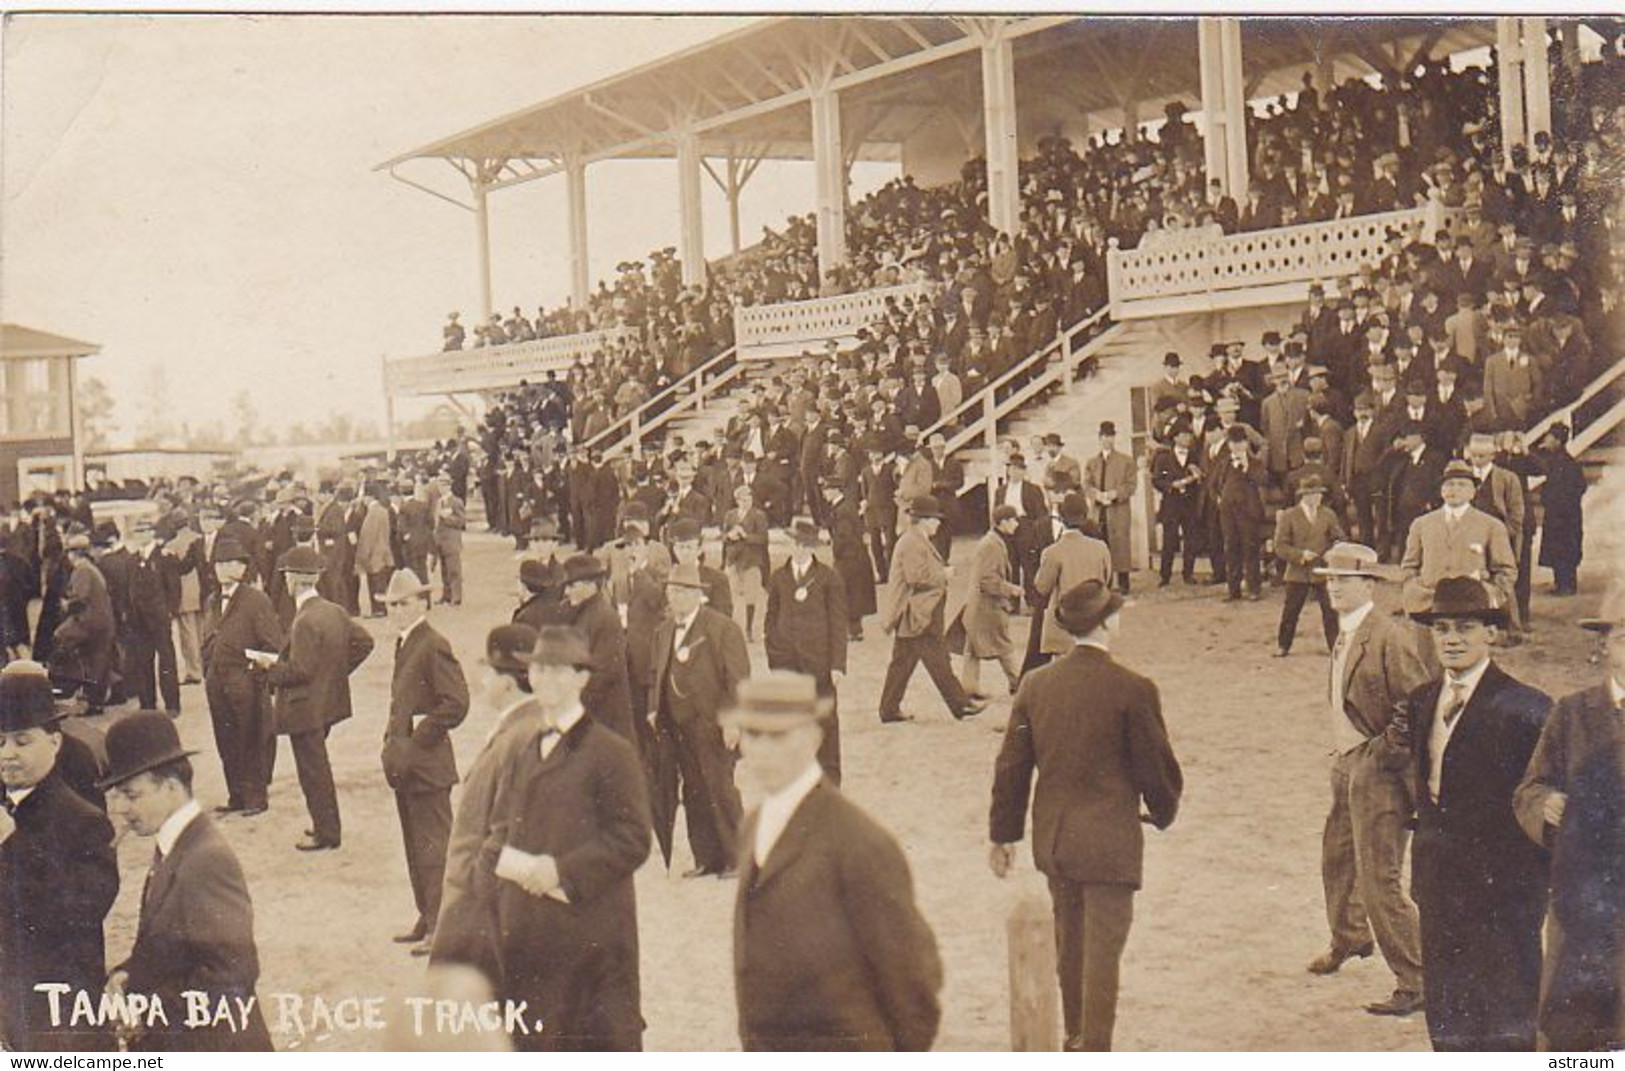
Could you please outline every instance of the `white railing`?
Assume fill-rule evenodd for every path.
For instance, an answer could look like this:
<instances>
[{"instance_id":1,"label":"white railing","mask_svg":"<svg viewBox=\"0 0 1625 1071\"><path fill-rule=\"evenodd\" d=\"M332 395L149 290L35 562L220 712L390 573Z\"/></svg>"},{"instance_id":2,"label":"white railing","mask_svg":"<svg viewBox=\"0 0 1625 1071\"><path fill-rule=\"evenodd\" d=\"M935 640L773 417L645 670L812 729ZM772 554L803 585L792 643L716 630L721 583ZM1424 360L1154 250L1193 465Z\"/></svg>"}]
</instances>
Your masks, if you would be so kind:
<instances>
[{"instance_id":1,"label":"white railing","mask_svg":"<svg viewBox=\"0 0 1625 1071\"><path fill-rule=\"evenodd\" d=\"M1354 275L1366 264L1377 264L1388 252L1388 231L1395 229L1432 239L1437 230L1452 223L1457 211L1433 204L1428 207L1188 241L1171 240L1132 250L1113 250L1108 253L1108 283L1114 318L1121 318L1130 302L1296 283Z\"/></svg>"},{"instance_id":2,"label":"white railing","mask_svg":"<svg viewBox=\"0 0 1625 1071\"><path fill-rule=\"evenodd\" d=\"M517 386L521 379L537 379L549 371L564 373L578 360L584 361L618 343L630 330L618 328L509 344L410 357L385 359L384 371L386 392L391 396L416 395L491 390Z\"/></svg>"},{"instance_id":3,"label":"white railing","mask_svg":"<svg viewBox=\"0 0 1625 1071\"><path fill-rule=\"evenodd\" d=\"M829 340L851 344L859 329L869 326L884 313L887 299L922 296L929 292L929 284L921 282L801 301L737 308L734 313L736 345L741 359L784 355L785 350L800 348L817 349Z\"/></svg>"}]
</instances>

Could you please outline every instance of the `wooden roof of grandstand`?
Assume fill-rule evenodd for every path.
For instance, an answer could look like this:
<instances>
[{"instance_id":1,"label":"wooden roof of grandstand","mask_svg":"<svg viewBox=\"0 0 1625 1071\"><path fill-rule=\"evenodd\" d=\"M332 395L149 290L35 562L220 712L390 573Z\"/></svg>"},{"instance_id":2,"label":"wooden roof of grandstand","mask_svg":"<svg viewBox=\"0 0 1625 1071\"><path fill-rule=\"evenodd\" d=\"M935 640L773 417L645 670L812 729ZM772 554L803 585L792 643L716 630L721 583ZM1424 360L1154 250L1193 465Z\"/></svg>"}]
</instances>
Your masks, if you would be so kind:
<instances>
[{"instance_id":1,"label":"wooden roof of grandstand","mask_svg":"<svg viewBox=\"0 0 1625 1071\"><path fill-rule=\"evenodd\" d=\"M0 324L0 359L32 359L58 357L82 357L100 353L101 346L15 324Z\"/></svg>"},{"instance_id":2,"label":"wooden roof of grandstand","mask_svg":"<svg viewBox=\"0 0 1625 1071\"><path fill-rule=\"evenodd\" d=\"M381 171L415 159L445 159L495 189L563 171L569 161L674 158L679 131L697 136L703 155L777 159L812 159L811 129L810 87L827 85L841 92L843 137L851 159L898 160L902 144L928 123L952 118L972 155L980 154L980 46L992 29L1014 38L1020 122L1024 133L1042 134L1093 116L1092 129L1105 128L1128 100L1138 104L1142 119L1153 119L1173 99L1199 108L1199 66L1195 17L963 16L828 16L769 16L711 40L406 152L377 166ZM1422 53L1450 54L1493 43L1493 20L1482 18L1348 18L1266 17L1241 20L1247 94L1254 99L1296 91L1301 74L1328 58L1338 79L1403 68Z\"/></svg>"}]
</instances>

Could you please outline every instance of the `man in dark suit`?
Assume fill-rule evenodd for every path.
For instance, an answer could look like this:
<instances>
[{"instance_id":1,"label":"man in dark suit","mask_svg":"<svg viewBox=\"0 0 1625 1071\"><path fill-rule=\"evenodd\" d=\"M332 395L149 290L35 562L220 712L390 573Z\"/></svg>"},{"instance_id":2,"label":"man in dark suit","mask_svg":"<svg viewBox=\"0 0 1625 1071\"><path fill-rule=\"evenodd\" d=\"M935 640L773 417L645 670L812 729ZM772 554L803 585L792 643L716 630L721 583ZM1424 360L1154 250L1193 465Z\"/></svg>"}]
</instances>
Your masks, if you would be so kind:
<instances>
[{"instance_id":1,"label":"man in dark suit","mask_svg":"<svg viewBox=\"0 0 1625 1071\"><path fill-rule=\"evenodd\" d=\"M1534 752L1551 704L1549 696L1513 678L1492 661L1491 646L1509 618L1483 583L1469 577L1449 577L1437 583L1429 609L1412 615L1431 629L1444 676L1410 693L1409 706L1417 783L1417 823L1412 855L1413 888L1420 918L1428 1031L1435 1051L1534 1051L1542 970L1542 925L1545 917L1548 862L1546 850L1523 835L1514 810L1513 797Z\"/></svg>"},{"instance_id":2,"label":"man in dark suit","mask_svg":"<svg viewBox=\"0 0 1625 1071\"><path fill-rule=\"evenodd\" d=\"M897 537L897 475L893 457L878 443L871 443L868 450L868 461L860 471L864 522L869 538L877 573L882 576L887 575L891 553Z\"/></svg>"},{"instance_id":3,"label":"man in dark suit","mask_svg":"<svg viewBox=\"0 0 1625 1071\"><path fill-rule=\"evenodd\" d=\"M142 710L154 710L161 695L165 712L177 717L182 710L172 628L180 592L179 576L174 559L166 557L151 523L140 519L132 525L129 543L135 557L130 571L129 612L126 618L124 671Z\"/></svg>"},{"instance_id":4,"label":"man in dark suit","mask_svg":"<svg viewBox=\"0 0 1625 1071\"><path fill-rule=\"evenodd\" d=\"M227 785L227 801L218 811L257 815L267 810L267 791L275 761L275 725L263 679L251 672L249 651L272 653L281 651L285 641L284 629L267 595L244 579L248 566L248 551L229 535L217 538L212 552L215 572L220 582L217 604L209 618L215 625L203 642L206 690L215 739Z\"/></svg>"},{"instance_id":5,"label":"man in dark suit","mask_svg":"<svg viewBox=\"0 0 1625 1071\"><path fill-rule=\"evenodd\" d=\"M529 1051L634 1051L643 1045L634 874L649 855L651 824L644 777L631 744L592 715L585 691L592 670L586 640L573 627L552 625L542 628L530 657L529 680L534 699L513 712L470 770L461 798L447 858L444 901L433 937L432 966L466 965L485 972L499 1000L524 1001L542 1023L542 1030L516 1032L514 1046Z\"/></svg>"},{"instance_id":6,"label":"man in dark suit","mask_svg":"<svg viewBox=\"0 0 1625 1071\"><path fill-rule=\"evenodd\" d=\"M1012 454L1005 462L1005 480L997 488L993 505L1008 505L1017 512L1018 524L1012 543L1012 563L1016 582L1030 590L1032 579L1037 569L1041 538L1037 530L1050 516L1043 488L1027 478L1027 465L1024 455Z\"/></svg>"},{"instance_id":7,"label":"man in dark suit","mask_svg":"<svg viewBox=\"0 0 1625 1071\"><path fill-rule=\"evenodd\" d=\"M739 682L750 676L750 663L742 631L734 621L703 604L704 586L694 566L674 567L665 584L671 612L654 631L652 690L647 713L655 732L651 760L656 831L668 863L679 793L696 866L684 876L732 876L736 866L734 850L742 807L733 776L736 742L722 727L717 717L732 701Z\"/></svg>"},{"instance_id":8,"label":"man in dark suit","mask_svg":"<svg viewBox=\"0 0 1625 1071\"><path fill-rule=\"evenodd\" d=\"M13 1051L112 1049L113 1035L92 1025L52 1022L50 997L35 990L36 984L60 983L70 991L57 997L70 1004L77 991L98 994L106 972L102 923L118 893L119 879L112 828L103 812L71 790L64 779L59 760L64 739L49 679L42 665L19 659L0 671L0 840L0 1047Z\"/></svg>"},{"instance_id":9,"label":"man in dark suit","mask_svg":"<svg viewBox=\"0 0 1625 1071\"><path fill-rule=\"evenodd\" d=\"M1538 1025L1549 1049L1561 1051L1619 1049L1625 1042L1625 943L1619 939L1625 922L1625 903L1619 895L1598 895L1601 891L1625 888L1625 731L1625 593L1616 586L1595 617L1580 619L1580 626L1599 635L1605 679L1561 698L1554 706L1513 800L1519 823L1532 841L1552 852L1545 974Z\"/></svg>"},{"instance_id":10,"label":"man in dark suit","mask_svg":"<svg viewBox=\"0 0 1625 1071\"><path fill-rule=\"evenodd\" d=\"M1115 662L1109 649L1119 630L1123 598L1099 581L1089 580L1059 596L1055 617L1076 642L1073 652L1029 673L1018 690L995 770L990 813L991 869L1001 879L1012 870L1016 844L1023 839L1035 768L1042 771L1033 808L1034 861L1049 883L1057 937L1057 962L1068 1051L1110 1051L1115 1021L1120 960L1132 920L1133 894L1142 884L1143 820L1163 830L1174 821L1183 786L1181 769L1168 739L1155 683Z\"/></svg>"},{"instance_id":11,"label":"man in dark suit","mask_svg":"<svg viewBox=\"0 0 1625 1071\"><path fill-rule=\"evenodd\" d=\"M372 653L373 638L338 606L320 597L315 590L322 567L319 554L306 548L294 548L281 566L297 608L288 641L277 659L255 658L276 690L275 709L278 735L289 735L300 784L314 826L306 838L295 846L302 851L338 849L341 841L341 818L325 741L332 727L352 715L349 675Z\"/></svg>"},{"instance_id":12,"label":"man in dark suit","mask_svg":"<svg viewBox=\"0 0 1625 1071\"><path fill-rule=\"evenodd\" d=\"M414 944L413 955L428 955L428 938L438 915L452 818L450 791L459 778L449 733L462 723L468 713L470 698L465 676L447 640L427 621L433 601L433 586L406 569L394 573L384 599L391 626L397 633L388 720L381 759L387 783L394 792L403 835L408 873L418 916L410 930L396 938L397 943Z\"/></svg>"},{"instance_id":13,"label":"man in dark suit","mask_svg":"<svg viewBox=\"0 0 1625 1071\"><path fill-rule=\"evenodd\" d=\"M1194 571L1198 539L1197 534L1203 484L1203 472L1200 455L1196 450L1192 433L1188 430L1180 430L1174 433L1172 445L1159 449L1152 462L1151 480L1159 495L1156 517L1161 525L1160 570L1159 586L1170 584L1175 556L1182 555L1182 579L1187 585L1195 582Z\"/></svg>"},{"instance_id":14,"label":"man in dark suit","mask_svg":"<svg viewBox=\"0 0 1625 1071\"><path fill-rule=\"evenodd\" d=\"M129 957L110 973L105 988L114 995L137 994L163 1001L168 1021L124 1028L129 1051L270 1052L271 1040L255 992L259 971L251 898L239 862L229 843L192 797L191 751L183 750L172 720L158 713L139 712L115 722L106 733L109 773L104 780L111 815L139 836L155 838L156 848L141 900L138 929ZM210 1011L227 1014L204 1025L189 1025L187 992L200 993Z\"/></svg>"},{"instance_id":15,"label":"man in dark suit","mask_svg":"<svg viewBox=\"0 0 1625 1071\"><path fill-rule=\"evenodd\" d=\"M620 619L601 586L608 573L600 559L586 554L576 554L565 560L562 571L563 601L560 608L560 620L543 623L570 623L581 632L589 646L592 673L583 693L583 700L591 716L638 748L639 738L628 668L627 636Z\"/></svg>"},{"instance_id":16,"label":"man in dark suit","mask_svg":"<svg viewBox=\"0 0 1625 1071\"><path fill-rule=\"evenodd\" d=\"M929 1050L939 1025L942 970L934 936L915 905L908 863L895 839L842 795L823 775L818 758L828 704L808 675L774 672L742 683L727 725L739 735L744 771L764 795L741 829L739 885L734 916L735 987L742 1047L748 1051L813 1050L920 1051Z\"/></svg>"},{"instance_id":17,"label":"man in dark suit","mask_svg":"<svg viewBox=\"0 0 1625 1071\"><path fill-rule=\"evenodd\" d=\"M1285 570L1286 596L1278 628L1277 657L1287 657L1295 639L1300 612L1312 592L1320 608L1324 637L1329 651L1337 634L1337 617L1329 602L1324 579L1313 572L1329 548L1343 539L1343 532L1335 511L1322 505L1329 489L1319 478L1312 476L1298 482L1293 490L1298 503L1282 508L1277 514L1273 546L1274 554Z\"/></svg>"},{"instance_id":18,"label":"man in dark suit","mask_svg":"<svg viewBox=\"0 0 1625 1071\"><path fill-rule=\"evenodd\" d=\"M1225 574L1228 585L1227 601L1238 601L1243 597L1242 587L1245 576L1248 600L1261 600L1260 559L1264 513L1262 494L1267 479L1263 463L1254 456L1245 425L1230 426L1225 436L1227 456L1213 464L1208 484L1217 505L1225 553Z\"/></svg>"},{"instance_id":19,"label":"man in dark suit","mask_svg":"<svg viewBox=\"0 0 1625 1071\"><path fill-rule=\"evenodd\" d=\"M789 559L770 575L767 586L764 638L769 669L807 674L816 682L819 695L829 700L827 723L818 757L825 774L838 786L841 778L837 685L846 672L848 635L847 601L844 583L837 572L814 556L821 537L817 524L799 519L791 529L792 547Z\"/></svg>"}]
</instances>

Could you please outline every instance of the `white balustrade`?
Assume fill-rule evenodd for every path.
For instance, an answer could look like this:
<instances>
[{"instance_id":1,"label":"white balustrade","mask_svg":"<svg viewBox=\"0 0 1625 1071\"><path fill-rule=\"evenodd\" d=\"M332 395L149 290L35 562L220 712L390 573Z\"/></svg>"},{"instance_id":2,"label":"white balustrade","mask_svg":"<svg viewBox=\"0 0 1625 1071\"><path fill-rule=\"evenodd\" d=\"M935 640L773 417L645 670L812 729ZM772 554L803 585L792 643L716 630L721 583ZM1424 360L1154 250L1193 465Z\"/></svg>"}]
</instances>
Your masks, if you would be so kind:
<instances>
[{"instance_id":1,"label":"white balustrade","mask_svg":"<svg viewBox=\"0 0 1625 1071\"><path fill-rule=\"evenodd\" d=\"M1108 255L1108 282L1114 317L1120 316L1126 304L1136 301L1246 289L1357 275L1363 265L1378 263L1387 252L1387 235L1391 228L1432 238L1434 230L1451 222L1455 211L1430 207L1216 237L1192 242L1165 242L1134 250L1112 250Z\"/></svg>"},{"instance_id":2,"label":"white balustrade","mask_svg":"<svg viewBox=\"0 0 1625 1071\"><path fill-rule=\"evenodd\" d=\"M625 327L494 346L436 353L420 356L387 359L385 363L386 392L392 396L416 395L501 389L517 386L520 380L534 380L551 371L563 373L579 360L585 361L615 345L631 332Z\"/></svg>"},{"instance_id":3,"label":"white balustrade","mask_svg":"<svg viewBox=\"0 0 1625 1071\"><path fill-rule=\"evenodd\" d=\"M847 343L855 339L858 330L871 324L884 313L887 298L901 299L929 294L929 284L921 282L801 301L737 308L734 312L736 345L741 359L778 356L798 348L816 348L830 340Z\"/></svg>"}]
</instances>

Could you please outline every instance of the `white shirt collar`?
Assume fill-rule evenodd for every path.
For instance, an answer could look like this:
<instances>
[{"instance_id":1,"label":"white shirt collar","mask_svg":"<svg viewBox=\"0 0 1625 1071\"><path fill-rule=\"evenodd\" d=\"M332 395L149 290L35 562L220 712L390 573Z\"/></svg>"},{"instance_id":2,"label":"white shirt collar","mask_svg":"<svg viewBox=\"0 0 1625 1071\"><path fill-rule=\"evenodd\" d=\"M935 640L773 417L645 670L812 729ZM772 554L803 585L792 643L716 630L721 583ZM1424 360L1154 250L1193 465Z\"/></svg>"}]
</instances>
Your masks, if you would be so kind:
<instances>
[{"instance_id":1,"label":"white shirt collar","mask_svg":"<svg viewBox=\"0 0 1625 1071\"><path fill-rule=\"evenodd\" d=\"M1458 676L1447 669L1443 676L1444 686L1443 692L1448 693L1453 685L1465 685L1464 700L1470 699L1478 684L1490 664L1490 659L1486 657L1477 664Z\"/></svg>"},{"instance_id":2,"label":"white shirt collar","mask_svg":"<svg viewBox=\"0 0 1625 1071\"><path fill-rule=\"evenodd\" d=\"M427 614L422 614L417 618L403 630L399 633L399 639L402 643L421 625L427 620Z\"/></svg>"},{"instance_id":3,"label":"white shirt collar","mask_svg":"<svg viewBox=\"0 0 1625 1071\"><path fill-rule=\"evenodd\" d=\"M1440 508L1451 521L1460 521L1470 507L1470 503L1457 506L1444 505Z\"/></svg>"},{"instance_id":4,"label":"white shirt collar","mask_svg":"<svg viewBox=\"0 0 1625 1071\"><path fill-rule=\"evenodd\" d=\"M754 857L758 867L764 864L799 806L822 779L823 772L818 763L814 760L792 781L782 789L764 797L758 809L754 849Z\"/></svg>"},{"instance_id":5,"label":"white shirt collar","mask_svg":"<svg viewBox=\"0 0 1625 1071\"><path fill-rule=\"evenodd\" d=\"M160 854L166 857L172 852L179 837L192 821L201 815L201 808L195 799L189 799L183 805L175 810L161 825L156 835L156 843Z\"/></svg>"},{"instance_id":6,"label":"white shirt collar","mask_svg":"<svg viewBox=\"0 0 1625 1071\"><path fill-rule=\"evenodd\" d=\"M1345 636L1351 636L1360 626L1373 609L1374 603L1368 602L1354 610L1339 615L1339 634Z\"/></svg>"},{"instance_id":7,"label":"white shirt collar","mask_svg":"<svg viewBox=\"0 0 1625 1071\"><path fill-rule=\"evenodd\" d=\"M584 707L578 700L571 708L557 718L550 728L556 729L561 736L570 732L585 715Z\"/></svg>"},{"instance_id":8,"label":"white shirt collar","mask_svg":"<svg viewBox=\"0 0 1625 1071\"><path fill-rule=\"evenodd\" d=\"M686 638L686 634L693 625L699 613L699 606L695 610L684 618L677 619L676 624L676 634L680 637Z\"/></svg>"},{"instance_id":9,"label":"white shirt collar","mask_svg":"<svg viewBox=\"0 0 1625 1071\"><path fill-rule=\"evenodd\" d=\"M301 608L309 601L314 598L318 597L318 593L314 587L300 593L296 598L296 609Z\"/></svg>"},{"instance_id":10,"label":"white shirt collar","mask_svg":"<svg viewBox=\"0 0 1625 1071\"><path fill-rule=\"evenodd\" d=\"M1106 642L1091 636L1092 637L1080 638L1075 639L1075 645L1074 649L1085 648L1094 648L1109 653L1109 647Z\"/></svg>"},{"instance_id":11,"label":"white shirt collar","mask_svg":"<svg viewBox=\"0 0 1625 1071\"><path fill-rule=\"evenodd\" d=\"M6 790L6 794L14 807L20 805L35 789L37 785L30 786Z\"/></svg>"}]
</instances>

